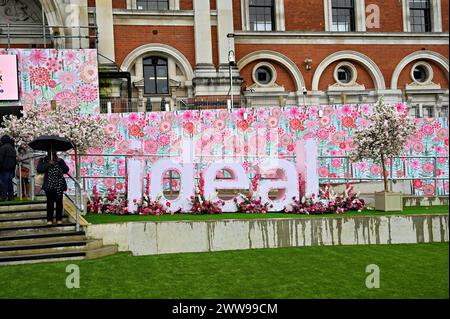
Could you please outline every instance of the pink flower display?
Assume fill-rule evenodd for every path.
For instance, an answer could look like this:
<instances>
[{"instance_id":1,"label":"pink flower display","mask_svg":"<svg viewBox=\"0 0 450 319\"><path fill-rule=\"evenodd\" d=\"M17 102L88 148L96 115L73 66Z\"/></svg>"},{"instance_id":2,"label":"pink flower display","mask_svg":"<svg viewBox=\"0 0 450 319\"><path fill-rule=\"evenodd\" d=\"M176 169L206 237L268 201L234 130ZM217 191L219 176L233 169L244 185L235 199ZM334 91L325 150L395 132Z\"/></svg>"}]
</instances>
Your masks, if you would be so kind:
<instances>
[{"instance_id":1,"label":"pink flower display","mask_svg":"<svg viewBox=\"0 0 450 319\"><path fill-rule=\"evenodd\" d=\"M48 69L43 67L36 67L38 68L33 68L30 73L30 78L32 83L38 86L43 86L49 82L50 78L50 73Z\"/></svg>"},{"instance_id":2,"label":"pink flower display","mask_svg":"<svg viewBox=\"0 0 450 319\"><path fill-rule=\"evenodd\" d=\"M78 87L78 95L81 101L86 102L90 102L94 101L98 99L98 89L92 85L90 84L83 84Z\"/></svg>"}]
</instances>

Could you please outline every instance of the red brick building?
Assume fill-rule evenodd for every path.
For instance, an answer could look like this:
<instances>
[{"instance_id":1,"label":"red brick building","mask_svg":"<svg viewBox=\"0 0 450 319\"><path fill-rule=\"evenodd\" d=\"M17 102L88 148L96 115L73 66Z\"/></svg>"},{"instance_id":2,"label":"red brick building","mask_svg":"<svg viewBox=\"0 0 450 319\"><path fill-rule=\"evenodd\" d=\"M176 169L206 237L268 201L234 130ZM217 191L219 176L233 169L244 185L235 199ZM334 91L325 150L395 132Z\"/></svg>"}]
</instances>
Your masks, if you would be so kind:
<instances>
[{"instance_id":1,"label":"red brick building","mask_svg":"<svg viewBox=\"0 0 450 319\"><path fill-rule=\"evenodd\" d=\"M137 110L157 109L165 102L173 109L184 107L188 98L217 96L217 100L226 100L231 91L249 106L255 105L330 104L375 102L380 95L390 102L403 101L410 103L412 115L436 116L441 112L448 114L449 34L448 0L273 0L76 0L81 8L78 12L80 24L96 25L98 29L98 41L99 59L104 70L118 70L130 73L132 85L132 97L138 100ZM126 97L127 86L119 79L101 81L103 97ZM64 17L63 0L36 0L42 7L49 22L58 22L58 10ZM230 81L229 58L230 50L236 63L232 68L233 81Z\"/></svg>"}]
</instances>

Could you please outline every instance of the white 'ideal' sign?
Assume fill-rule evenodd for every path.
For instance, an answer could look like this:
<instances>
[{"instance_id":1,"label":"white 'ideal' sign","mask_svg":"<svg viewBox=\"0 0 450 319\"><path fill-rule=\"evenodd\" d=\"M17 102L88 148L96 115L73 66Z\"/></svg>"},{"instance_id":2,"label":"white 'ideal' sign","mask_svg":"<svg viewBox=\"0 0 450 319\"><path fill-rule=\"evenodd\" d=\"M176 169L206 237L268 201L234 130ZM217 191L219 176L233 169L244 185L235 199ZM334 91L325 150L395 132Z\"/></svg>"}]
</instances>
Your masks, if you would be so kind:
<instances>
[{"instance_id":1,"label":"white 'ideal' sign","mask_svg":"<svg viewBox=\"0 0 450 319\"><path fill-rule=\"evenodd\" d=\"M263 203L269 204L270 210L275 212L280 211L292 204L294 198L299 198L299 184L304 185L305 194L318 193L317 166L317 146L314 140L298 142L296 149L296 159L301 161L301 163L279 158L268 158L260 160L254 167L257 172L263 176L271 171L271 179L260 180L253 197L261 198ZM188 212L191 207L191 197L195 195L195 188L196 167L194 163L193 144L192 140L186 140L183 144L183 154L181 160L177 161L169 158L161 159L153 163L150 174L151 186L149 195L151 199L170 203L170 211L175 212L179 211ZM238 190L251 189L249 178L242 164L228 160L219 160L210 164L203 170L204 182L204 195L207 200L216 201L221 200L218 195L218 190L236 190L236 197ZM129 212L136 212L137 206L133 199L139 200L143 196L144 166L144 160L140 157L129 159L128 181L128 208ZM180 177L180 189L178 197L174 199L169 199L164 196L163 181L165 174L170 171L176 171ZM224 201L223 212L236 212L237 208L233 197ZM218 173L224 171L228 173L229 178L223 179L217 179ZM276 198L270 199L269 194L273 189L278 191ZM299 180L299 172L302 180Z\"/></svg>"}]
</instances>

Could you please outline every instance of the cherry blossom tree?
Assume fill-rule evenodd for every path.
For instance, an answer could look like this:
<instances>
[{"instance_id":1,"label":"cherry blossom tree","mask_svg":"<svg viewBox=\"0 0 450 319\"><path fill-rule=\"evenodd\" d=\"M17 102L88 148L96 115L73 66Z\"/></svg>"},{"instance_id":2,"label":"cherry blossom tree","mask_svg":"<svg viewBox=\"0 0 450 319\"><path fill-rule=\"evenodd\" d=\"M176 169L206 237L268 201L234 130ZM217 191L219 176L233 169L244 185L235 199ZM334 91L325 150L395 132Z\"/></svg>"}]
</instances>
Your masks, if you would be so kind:
<instances>
[{"instance_id":1,"label":"cherry blossom tree","mask_svg":"<svg viewBox=\"0 0 450 319\"><path fill-rule=\"evenodd\" d=\"M74 147L74 151L76 172L76 178L80 181L79 156L80 153L92 148L97 148L103 145L106 140L112 137L105 130L106 123L104 119L98 115L84 114L80 114L80 107L62 107L55 110L45 110L35 108L22 111L22 117L17 117L12 115L4 117L3 127L0 128L0 135L7 134L13 138L18 146L25 146L34 139L43 135L54 135L63 137L70 141Z\"/></svg>"},{"instance_id":2,"label":"cherry blossom tree","mask_svg":"<svg viewBox=\"0 0 450 319\"><path fill-rule=\"evenodd\" d=\"M407 142L409 136L415 133L416 128L414 123L409 117L406 109L401 105L386 105L382 96L376 104L374 113L369 118L369 125L365 128L360 128L354 132L354 138L356 149L351 155L352 161L359 161L363 159L370 159L381 164L384 183L384 191L388 193L388 181L386 167L386 160L398 156L402 153L404 146Z\"/></svg>"}]
</instances>

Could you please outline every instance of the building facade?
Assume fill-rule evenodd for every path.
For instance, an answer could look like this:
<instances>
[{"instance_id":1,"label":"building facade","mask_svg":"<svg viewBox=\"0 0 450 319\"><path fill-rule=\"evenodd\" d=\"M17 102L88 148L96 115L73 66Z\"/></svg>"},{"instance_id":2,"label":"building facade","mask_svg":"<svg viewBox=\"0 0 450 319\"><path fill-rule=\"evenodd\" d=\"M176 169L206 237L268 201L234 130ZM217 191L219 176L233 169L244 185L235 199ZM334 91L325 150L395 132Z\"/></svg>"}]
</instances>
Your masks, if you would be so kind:
<instances>
[{"instance_id":1,"label":"building facade","mask_svg":"<svg viewBox=\"0 0 450 319\"><path fill-rule=\"evenodd\" d=\"M101 74L110 75L100 80L102 99L126 99L133 102L133 110L139 111L211 106L223 106L233 95L233 103L249 106L304 105L353 103L374 103L381 95L389 102L407 101L412 115L430 117L448 114L449 48L448 0L179 0L35 0L35 7L43 10L41 21L46 21L49 33L63 32L51 25L68 25L74 21L80 26L95 26L95 41L90 37L91 29L78 29L78 34L89 35L81 39L74 36L63 41L53 38L53 44L60 47L89 46L95 45L98 49ZM0 18L5 19L5 13L0 6ZM34 11L34 20L39 21L38 11ZM65 32L73 34L73 28ZM77 6L82 9L73 10Z\"/></svg>"}]
</instances>

